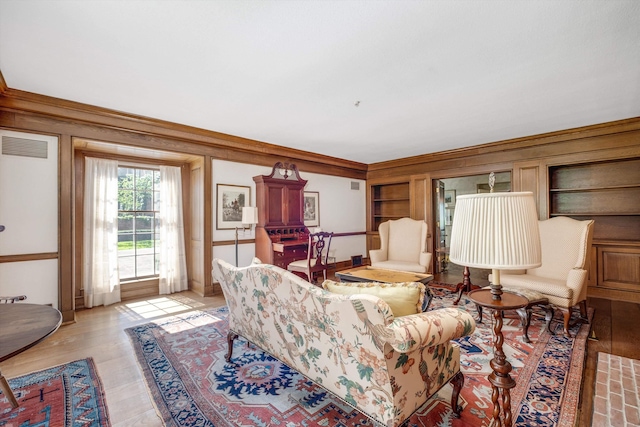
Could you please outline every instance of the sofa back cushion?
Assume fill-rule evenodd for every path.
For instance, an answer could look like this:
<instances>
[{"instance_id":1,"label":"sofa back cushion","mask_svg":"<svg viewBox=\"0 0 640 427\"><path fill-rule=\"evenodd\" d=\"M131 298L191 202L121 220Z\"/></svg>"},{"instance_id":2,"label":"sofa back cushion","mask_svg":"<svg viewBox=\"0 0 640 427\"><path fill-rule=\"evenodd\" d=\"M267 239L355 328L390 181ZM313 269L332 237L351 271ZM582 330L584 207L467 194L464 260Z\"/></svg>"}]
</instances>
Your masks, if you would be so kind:
<instances>
[{"instance_id":1,"label":"sofa back cushion","mask_svg":"<svg viewBox=\"0 0 640 427\"><path fill-rule=\"evenodd\" d=\"M395 318L421 312L423 304L426 289L424 284L415 282L395 283L372 283L368 282L352 283L335 282L327 279L323 284L323 288L331 292L344 295L363 294L374 295L384 300L390 307Z\"/></svg>"},{"instance_id":2,"label":"sofa back cushion","mask_svg":"<svg viewBox=\"0 0 640 427\"><path fill-rule=\"evenodd\" d=\"M565 217L555 217L550 219L539 222L539 226L542 254L542 265L537 268L527 270L528 274L536 276L566 281L570 270L575 268L586 269L587 263L587 257L592 236L593 220L580 221Z\"/></svg>"},{"instance_id":3,"label":"sofa back cushion","mask_svg":"<svg viewBox=\"0 0 640 427\"><path fill-rule=\"evenodd\" d=\"M389 221L388 242L388 260L401 261L416 263L420 263L420 254L424 249L423 241L426 239L426 234L423 230L424 221L415 220L408 218L401 218L403 219Z\"/></svg>"}]
</instances>

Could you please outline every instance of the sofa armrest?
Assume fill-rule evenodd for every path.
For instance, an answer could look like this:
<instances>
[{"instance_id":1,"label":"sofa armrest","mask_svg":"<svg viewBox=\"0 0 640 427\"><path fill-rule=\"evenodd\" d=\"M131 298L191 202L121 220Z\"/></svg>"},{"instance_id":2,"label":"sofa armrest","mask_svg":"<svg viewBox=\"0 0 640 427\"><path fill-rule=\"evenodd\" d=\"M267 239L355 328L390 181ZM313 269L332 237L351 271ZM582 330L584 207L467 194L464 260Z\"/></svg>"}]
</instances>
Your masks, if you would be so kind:
<instances>
[{"instance_id":1,"label":"sofa armrest","mask_svg":"<svg viewBox=\"0 0 640 427\"><path fill-rule=\"evenodd\" d=\"M374 250L370 250L369 253L370 262L373 263L385 261L387 260L386 252L381 249L376 249Z\"/></svg>"},{"instance_id":2,"label":"sofa armrest","mask_svg":"<svg viewBox=\"0 0 640 427\"><path fill-rule=\"evenodd\" d=\"M475 321L469 313L463 310L455 308L443 308L427 312L395 318L387 328L392 338L387 342L397 351L407 353L420 348L429 347L448 342L453 339L463 337L473 333L476 325Z\"/></svg>"}]
</instances>

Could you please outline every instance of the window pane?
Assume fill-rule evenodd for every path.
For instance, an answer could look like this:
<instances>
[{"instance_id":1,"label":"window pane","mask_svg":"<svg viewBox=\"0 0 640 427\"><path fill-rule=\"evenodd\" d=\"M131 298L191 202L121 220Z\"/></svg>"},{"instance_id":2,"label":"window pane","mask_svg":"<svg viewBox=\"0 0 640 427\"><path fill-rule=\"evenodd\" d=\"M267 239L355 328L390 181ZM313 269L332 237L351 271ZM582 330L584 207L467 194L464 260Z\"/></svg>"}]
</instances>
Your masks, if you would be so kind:
<instances>
[{"instance_id":1,"label":"window pane","mask_svg":"<svg viewBox=\"0 0 640 427\"><path fill-rule=\"evenodd\" d=\"M140 256L140 252L136 258L137 277L141 277L146 276L151 276L155 274L155 269L154 254L152 253L141 255Z\"/></svg>"},{"instance_id":2,"label":"window pane","mask_svg":"<svg viewBox=\"0 0 640 427\"><path fill-rule=\"evenodd\" d=\"M141 211L149 211L153 210L153 206L152 193L151 191L136 191L136 210Z\"/></svg>"},{"instance_id":3,"label":"window pane","mask_svg":"<svg viewBox=\"0 0 640 427\"><path fill-rule=\"evenodd\" d=\"M136 247L138 255L144 251L148 252L153 253L154 249L154 242L152 233L136 233L135 237L136 239Z\"/></svg>"},{"instance_id":4,"label":"window pane","mask_svg":"<svg viewBox=\"0 0 640 427\"><path fill-rule=\"evenodd\" d=\"M129 214L125 213L121 213L118 218L118 250L121 251L131 249L133 248L133 216Z\"/></svg>"},{"instance_id":5,"label":"window pane","mask_svg":"<svg viewBox=\"0 0 640 427\"><path fill-rule=\"evenodd\" d=\"M134 210L134 202L133 204L134 196L134 190L120 189L118 191L118 210L123 211L130 211Z\"/></svg>"},{"instance_id":6,"label":"window pane","mask_svg":"<svg viewBox=\"0 0 640 427\"><path fill-rule=\"evenodd\" d=\"M134 189L134 170L131 168L122 168L118 167L118 189Z\"/></svg>"},{"instance_id":7,"label":"window pane","mask_svg":"<svg viewBox=\"0 0 640 427\"><path fill-rule=\"evenodd\" d=\"M119 279L128 279L135 278L135 256L129 255L125 256L121 255L125 251L119 251L118 265L119 271ZM133 250L130 250L127 252L133 254Z\"/></svg>"},{"instance_id":8,"label":"window pane","mask_svg":"<svg viewBox=\"0 0 640 427\"><path fill-rule=\"evenodd\" d=\"M160 198L159 191L154 191L154 195L153 193L154 199L154 210L159 212L160 210Z\"/></svg>"},{"instance_id":9,"label":"window pane","mask_svg":"<svg viewBox=\"0 0 640 427\"><path fill-rule=\"evenodd\" d=\"M143 233L152 232L152 226L154 222L154 215L146 213L137 213L136 216L136 223L135 225L137 233Z\"/></svg>"},{"instance_id":10,"label":"window pane","mask_svg":"<svg viewBox=\"0 0 640 427\"><path fill-rule=\"evenodd\" d=\"M149 191L153 190L153 171L145 169L136 169L136 189L145 191Z\"/></svg>"},{"instance_id":11,"label":"window pane","mask_svg":"<svg viewBox=\"0 0 640 427\"><path fill-rule=\"evenodd\" d=\"M133 232L133 215L127 213L121 212L118 216L118 230L119 234L129 233Z\"/></svg>"}]
</instances>

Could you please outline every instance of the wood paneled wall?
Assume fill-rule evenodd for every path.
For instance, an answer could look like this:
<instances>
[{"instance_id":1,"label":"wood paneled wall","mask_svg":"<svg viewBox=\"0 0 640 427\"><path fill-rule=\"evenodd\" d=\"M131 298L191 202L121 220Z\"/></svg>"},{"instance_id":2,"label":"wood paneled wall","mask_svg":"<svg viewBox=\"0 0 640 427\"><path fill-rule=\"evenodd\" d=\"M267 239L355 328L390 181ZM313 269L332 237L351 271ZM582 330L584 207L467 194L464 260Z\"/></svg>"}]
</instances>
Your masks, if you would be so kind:
<instances>
[{"instance_id":1,"label":"wood paneled wall","mask_svg":"<svg viewBox=\"0 0 640 427\"><path fill-rule=\"evenodd\" d=\"M81 185L75 185L81 180L83 175L73 142L76 138L99 141L126 146L189 154L199 156L203 160L197 169L203 184L197 191L204 191L202 213L191 212L188 221L195 217L212 218L211 173L212 158L271 167L278 161L297 164L300 171L365 180L367 166L361 163L344 160L205 130L21 91L8 88L0 72L0 127L12 130L58 136L60 151L59 180L60 232L59 251L55 256L59 259L60 307L65 322L75 321L76 291L79 286L81 269L79 261L81 247L76 238L79 221L76 202L81 195ZM212 230L210 221L204 220L201 225L203 240L194 245L192 240L189 250L203 259L190 262L191 267L205 270L193 276L191 283L196 291L205 293L213 289L211 277L207 272L210 267L212 251ZM182 165L183 170L192 170L192 165ZM29 254L24 254L25 259L29 259Z\"/></svg>"},{"instance_id":2,"label":"wood paneled wall","mask_svg":"<svg viewBox=\"0 0 640 427\"><path fill-rule=\"evenodd\" d=\"M459 177L505 171L512 171L512 191L532 191L537 201L540 220L550 217L549 169L561 165L591 164L626 159L640 159L640 117L618 121L481 145L443 152L429 154L368 165L367 186L376 186L389 182L411 182L410 215L415 218L426 218L430 230L434 229L433 211L434 201L431 182L436 179ZM638 233L629 231L624 237L618 231L609 237L606 230L614 228L609 225L614 222L616 230L637 226L640 216L640 211L610 219L600 229L599 236L595 235L590 276L589 296L640 302L640 242L636 237ZM367 224L369 248L375 247L375 235L374 222L370 214ZM615 206L616 190L611 192L611 205ZM433 252L433 241L429 241L429 249ZM368 199L368 205L373 207L373 201ZM599 220L596 215L596 229ZM640 189L640 182L635 183Z\"/></svg>"},{"instance_id":3,"label":"wood paneled wall","mask_svg":"<svg viewBox=\"0 0 640 427\"><path fill-rule=\"evenodd\" d=\"M541 219L549 215L548 168L553 165L570 164L616 159L640 157L640 118L631 119L481 145L368 165L205 130L21 91L9 88L0 73L0 127L18 131L56 135L60 141L60 240L58 257L60 265L60 306L65 321L73 321L75 309L74 298L79 269L77 262L78 247L74 237L77 218L75 206L77 191L76 182L83 172L74 165L75 153L73 138L81 138L150 149L177 152L202 156L201 174L204 181L204 218L212 218L211 184L211 159L221 159L270 167L278 161L295 163L301 171L367 180L367 233L372 234L371 184L406 181L410 183L410 215L424 219L433 227L431 180L501 171L513 171L513 190L530 190L536 194ZM204 221L202 254L204 269L209 267L211 256L211 223ZM210 275L205 274L194 282L199 289L211 289ZM608 251L607 261L614 262ZM617 296L625 299L628 293Z\"/></svg>"}]
</instances>

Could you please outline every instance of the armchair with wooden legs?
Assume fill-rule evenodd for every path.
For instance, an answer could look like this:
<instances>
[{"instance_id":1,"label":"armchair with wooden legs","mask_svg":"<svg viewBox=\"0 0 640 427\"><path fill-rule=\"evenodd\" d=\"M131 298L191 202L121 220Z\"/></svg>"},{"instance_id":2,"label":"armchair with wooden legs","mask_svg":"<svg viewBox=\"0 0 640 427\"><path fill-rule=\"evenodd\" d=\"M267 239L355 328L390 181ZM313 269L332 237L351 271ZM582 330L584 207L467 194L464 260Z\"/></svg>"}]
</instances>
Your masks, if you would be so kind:
<instances>
[{"instance_id":1,"label":"armchair with wooden legs","mask_svg":"<svg viewBox=\"0 0 640 427\"><path fill-rule=\"evenodd\" d=\"M540 267L519 272L503 271L500 276L500 282L505 289L514 288L529 289L537 292L548 298L548 302L563 312L564 332L566 336L571 336L569 329L573 307L579 304L580 312L580 321L588 322L586 298L589 261L592 243L594 220L579 221L568 217L555 217L550 219L538 222L541 242L542 263Z\"/></svg>"}]
</instances>

